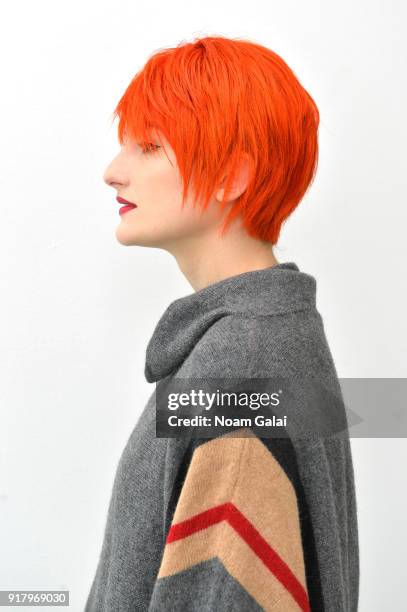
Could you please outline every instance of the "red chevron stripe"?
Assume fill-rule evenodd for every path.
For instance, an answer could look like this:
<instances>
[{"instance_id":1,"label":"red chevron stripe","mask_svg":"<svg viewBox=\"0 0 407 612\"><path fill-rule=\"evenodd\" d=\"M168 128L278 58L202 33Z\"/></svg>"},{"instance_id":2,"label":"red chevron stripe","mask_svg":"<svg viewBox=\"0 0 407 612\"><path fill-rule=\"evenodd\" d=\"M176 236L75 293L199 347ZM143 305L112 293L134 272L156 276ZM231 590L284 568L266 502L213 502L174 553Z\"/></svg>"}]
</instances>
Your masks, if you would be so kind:
<instances>
[{"instance_id":1,"label":"red chevron stripe","mask_svg":"<svg viewBox=\"0 0 407 612\"><path fill-rule=\"evenodd\" d=\"M288 591L304 612L310 612L310 606L307 594L303 586L292 572L289 567L273 548L266 541L252 524L238 509L233 503L229 502L213 507L179 523L172 525L167 536L166 543L170 543L181 539L226 519L229 523Z\"/></svg>"}]
</instances>

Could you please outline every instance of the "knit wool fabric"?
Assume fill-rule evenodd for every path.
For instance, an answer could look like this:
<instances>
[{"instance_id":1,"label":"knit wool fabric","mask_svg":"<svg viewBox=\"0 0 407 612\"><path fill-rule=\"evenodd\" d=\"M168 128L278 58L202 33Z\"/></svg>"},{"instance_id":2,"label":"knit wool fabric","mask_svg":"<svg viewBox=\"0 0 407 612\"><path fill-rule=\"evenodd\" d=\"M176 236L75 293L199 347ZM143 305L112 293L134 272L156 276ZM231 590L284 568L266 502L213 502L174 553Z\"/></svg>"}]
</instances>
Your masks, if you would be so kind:
<instances>
[{"instance_id":1,"label":"knit wool fabric","mask_svg":"<svg viewBox=\"0 0 407 612\"><path fill-rule=\"evenodd\" d=\"M309 440L284 438L235 437L229 434L207 439L156 438L155 387L121 455L114 482L100 557L84 612L171 612L274 611L357 612L359 585L359 559L357 514L352 457L348 433ZM220 281L172 302L159 320L146 350L145 377L151 384L167 377L234 378L306 377L318 380L335 393L340 392L338 377L316 304L316 278L299 270L294 262L285 262L269 268L242 273Z\"/></svg>"}]
</instances>

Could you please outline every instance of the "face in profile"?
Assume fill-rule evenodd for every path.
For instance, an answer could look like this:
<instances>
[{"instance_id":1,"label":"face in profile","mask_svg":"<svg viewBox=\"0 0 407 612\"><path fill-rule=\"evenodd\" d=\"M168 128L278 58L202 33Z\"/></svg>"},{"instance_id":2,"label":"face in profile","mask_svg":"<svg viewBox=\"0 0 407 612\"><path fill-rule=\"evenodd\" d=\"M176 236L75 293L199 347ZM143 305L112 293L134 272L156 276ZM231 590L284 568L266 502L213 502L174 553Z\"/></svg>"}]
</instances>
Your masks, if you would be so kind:
<instances>
[{"instance_id":1,"label":"face in profile","mask_svg":"<svg viewBox=\"0 0 407 612\"><path fill-rule=\"evenodd\" d=\"M155 131L149 142L144 143L129 139L124 142L119 153L108 166L103 177L106 183L116 189L116 195L136 205L135 209L131 207L123 209L116 232L116 238L122 245L136 245L162 248L170 251L181 243L214 231L219 227L222 218L220 205L215 197L203 214L200 207L194 205L194 198L189 192L183 208L181 208L183 184L174 152L169 143L160 131ZM116 202L118 214L120 209L124 204Z\"/></svg>"}]
</instances>

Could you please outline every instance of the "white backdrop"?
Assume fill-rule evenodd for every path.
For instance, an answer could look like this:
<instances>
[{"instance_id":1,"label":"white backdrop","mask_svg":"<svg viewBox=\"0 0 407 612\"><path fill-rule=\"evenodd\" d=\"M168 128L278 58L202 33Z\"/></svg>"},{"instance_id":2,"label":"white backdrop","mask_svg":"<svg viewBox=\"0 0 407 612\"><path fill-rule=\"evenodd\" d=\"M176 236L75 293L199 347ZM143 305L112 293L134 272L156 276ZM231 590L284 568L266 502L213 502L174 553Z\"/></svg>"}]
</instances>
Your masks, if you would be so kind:
<instances>
[{"instance_id":1,"label":"white backdrop","mask_svg":"<svg viewBox=\"0 0 407 612\"><path fill-rule=\"evenodd\" d=\"M170 256L161 250L123 247L114 238L119 219L115 193L102 182L103 170L120 148L110 114L129 81L153 51L202 35L245 37L270 47L285 59L316 101L321 114L319 167L316 182L284 228L275 254L279 261L293 261L318 280L317 302L340 377L406 377L406 138L405 4L401 1L345 0L336 3L311 0L208 2L91 2L19 1L3 6L0 30L2 90L1 96L0 353L0 513L0 589L69 589L73 612L83 610L100 551L113 478L122 449L153 387L144 378L145 347L159 318L171 301L193 291ZM405 601L406 498L404 473L407 455L405 439L352 440L358 500L361 559L360 612L402 611Z\"/></svg>"}]
</instances>

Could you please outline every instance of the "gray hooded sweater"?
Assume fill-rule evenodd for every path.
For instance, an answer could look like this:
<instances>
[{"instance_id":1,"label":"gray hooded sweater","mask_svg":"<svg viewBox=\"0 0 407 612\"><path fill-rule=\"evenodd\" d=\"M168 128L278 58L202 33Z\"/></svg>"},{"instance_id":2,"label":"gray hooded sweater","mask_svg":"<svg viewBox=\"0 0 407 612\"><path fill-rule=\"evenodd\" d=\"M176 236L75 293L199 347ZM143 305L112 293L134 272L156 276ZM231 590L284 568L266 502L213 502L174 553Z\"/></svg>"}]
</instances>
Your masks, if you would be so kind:
<instances>
[{"instance_id":1,"label":"gray hooded sweater","mask_svg":"<svg viewBox=\"0 0 407 612\"><path fill-rule=\"evenodd\" d=\"M227 435L206 439L164 438L156 437L156 387L152 393L121 455L114 482L100 557L84 612L174 612L271 611L356 612L358 604L359 570L357 516L352 458L348 433L310 440ZM153 383L169 377L234 378L305 377L322 381L325 386L340 394L339 382L316 303L316 278L299 270L295 263L289 262L232 276L172 302L159 320L147 347L145 370L146 381Z\"/></svg>"}]
</instances>

